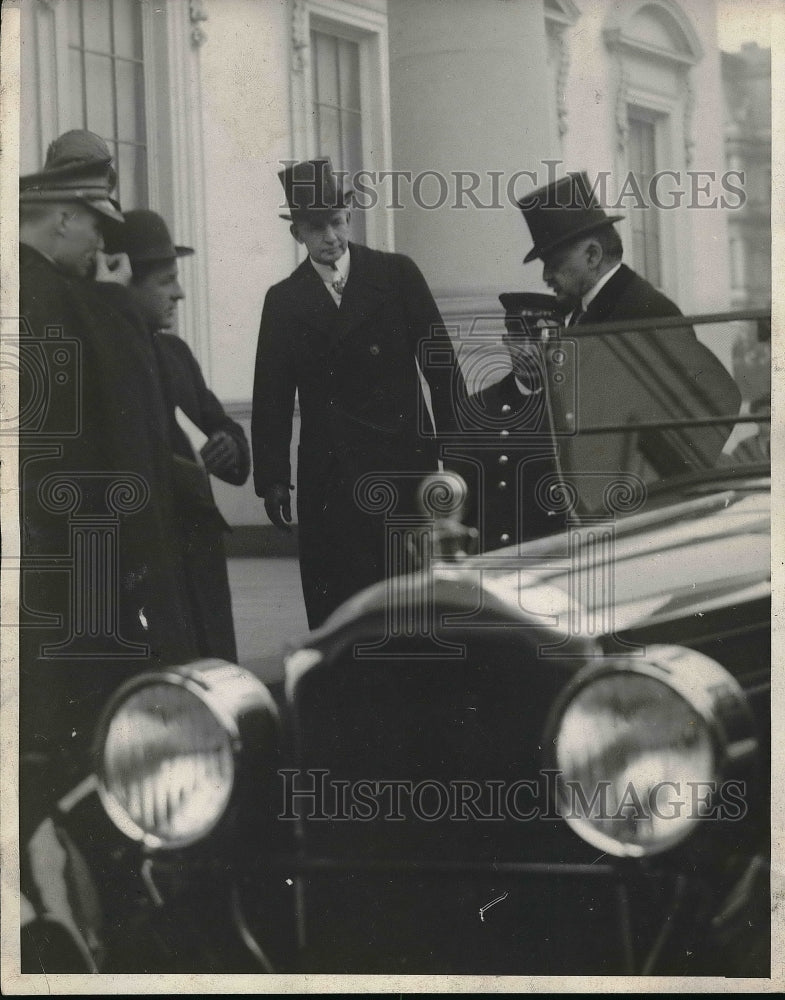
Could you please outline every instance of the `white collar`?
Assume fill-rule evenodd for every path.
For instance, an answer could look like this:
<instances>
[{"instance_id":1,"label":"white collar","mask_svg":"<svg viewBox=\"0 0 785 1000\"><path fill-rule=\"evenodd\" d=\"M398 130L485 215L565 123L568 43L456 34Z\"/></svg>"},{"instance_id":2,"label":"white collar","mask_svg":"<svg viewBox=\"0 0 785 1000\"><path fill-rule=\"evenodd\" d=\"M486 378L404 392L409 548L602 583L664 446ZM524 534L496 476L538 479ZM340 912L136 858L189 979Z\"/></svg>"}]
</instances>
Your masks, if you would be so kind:
<instances>
[{"instance_id":1,"label":"white collar","mask_svg":"<svg viewBox=\"0 0 785 1000\"><path fill-rule=\"evenodd\" d=\"M348 247L345 253L335 263L335 268L320 263L309 257L310 263L324 283L330 285L340 278L345 281L348 277L350 268L350 253Z\"/></svg>"},{"instance_id":2,"label":"white collar","mask_svg":"<svg viewBox=\"0 0 785 1000\"><path fill-rule=\"evenodd\" d=\"M619 269L621 266L621 262L619 262L601 277L590 290L586 292L582 298L582 311L586 311L589 305L594 299L605 285Z\"/></svg>"}]
</instances>

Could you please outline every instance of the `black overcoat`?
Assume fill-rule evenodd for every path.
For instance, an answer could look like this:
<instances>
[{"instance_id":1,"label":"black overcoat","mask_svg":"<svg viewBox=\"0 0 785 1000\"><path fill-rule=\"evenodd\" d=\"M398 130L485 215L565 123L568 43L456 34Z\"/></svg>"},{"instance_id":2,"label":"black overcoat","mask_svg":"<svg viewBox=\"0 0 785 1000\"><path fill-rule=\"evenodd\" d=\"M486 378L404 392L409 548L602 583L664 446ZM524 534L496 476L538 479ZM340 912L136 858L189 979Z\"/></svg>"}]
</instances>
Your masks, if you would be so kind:
<instances>
[{"instance_id":1,"label":"black overcoat","mask_svg":"<svg viewBox=\"0 0 785 1000\"><path fill-rule=\"evenodd\" d=\"M564 335L568 343L574 334L574 351L567 351L568 363L559 367L560 381L554 382L557 367L552 362L559 345L549 345L546 352L551 412L559 443L559 458L562 471L573 478L583 509L600 510L606 499L605 488L615 471L631 471L647 483L693 469L714 466L733 425L609 435L581 435L582 427L613 424L639 425L643 422L737 415L741 396L731 376L711 350L700 341L691 327L580 337L580 327L589 324L683 315L674 303L623 263L590 303L575 329L567 328Z\"/></svg>"},{"instance_id":2,"label":"black overcoat","mask_svg":"<svg viewBox=\"0 0 785 1000\"><path fill-rule=\"evenodd\" d=\"M556 510L548 503L549 489L557 477L556 454L546 407L546 394L542 384L532 394L522 394L511 371L503 378L471 396L466 407L465 432L462 439L447 448L446 459L451 469L461 474L468 485L468 500L463 520L478 530L478 547L481 552L509 545L516 545L565 529L564 513Z\"/></svg>"},{"instance_id":3,"label":"black overcoat","mask_svg":"<svg viewBox=\"0 0 785 1000\"><path fill-rule=\"evenodd\" d=\"M301 420L297 492L301 575L309 623L314 628L337 606L359 589L396 571L395 558L385 550L386 518L411 509L416 479L437 467L438 447L418 376L417 359L428 384L438 433L456 430L455 398L465 391L451 343L434 300L420 271L409 258L350 244L351 266L340 307L336 305L309 260L268 291L262 315L256 363L252 426L255 489L261 497L273 482L290 484L290 445L294 400L298 393ZM375 490L364 476L375 474L390 483L387 491Z\"/></svg>"},{"instance_id":4,"label":"black overcoat","mask_svg":"<svg viewBox=\"0 0 785 1000\"><path fill-rule=\"evenodd\" d=\"M201 467L194 467L192 448L175 421L172 431L176 456L184 460L176 468L177 515L182 536L182 551L196 619L200 655L219 657L236 663L237 652L223 539L223 532L230 530L214 501L208 477ZM178 336L159 332L154 339L171 414L177 406L209 437L218 430L228 433L237 445L239 462L231 472L219 474L219 478L234 485L242 485L247 479L250 469L249 447L242 427L227 415L221 403L207 386L198 363L187 344Z\"/></svg>"},{"instance_id":5,"label":"black overcoat","mask_svg":"<svg viewBox=\"0 0 785 1000\"><path fill-rule=\"evenodd\" d=\"M178 540L169 422L152 344L123 287L68 276L33 248L20 246L20 508L22 565L20 603L20 734L23 747L55 756L67 749L70 757L88 750L97 714L110 691L129 675L152 667L186 662L195 658L194 622Z\"/></svg>"}]
</instances>

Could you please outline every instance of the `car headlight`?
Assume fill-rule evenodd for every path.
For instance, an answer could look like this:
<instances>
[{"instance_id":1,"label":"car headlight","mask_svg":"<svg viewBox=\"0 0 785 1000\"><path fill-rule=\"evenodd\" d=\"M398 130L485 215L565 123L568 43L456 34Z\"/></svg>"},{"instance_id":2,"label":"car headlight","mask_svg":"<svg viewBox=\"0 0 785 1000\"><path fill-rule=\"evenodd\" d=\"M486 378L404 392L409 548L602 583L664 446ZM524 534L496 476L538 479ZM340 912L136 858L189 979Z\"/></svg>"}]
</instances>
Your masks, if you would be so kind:
<instances>
[{"instance_id":1,"label":"car headlight","mask_svg":"<svg viewBox=\"0 0 785 1000\"><path fill-rule=\"evenodd\" d=\"M194 844L216 828L237 794L242 769L276 743L277 711L269 691L252 673L220 660L208 660L169 670L138 676L121 688L109 704L98 729L96 751L99 794L109 817L124 834L152 849L179 848Z\"/></svg>"},{"instance_id":2,"label":"car headlight","mask_svg":"<svg viewBox=\"0 0 785 1000\"><path fill-rule=\"evenodd\" d=\"M744 778L757 751L754 722L742 689L734 678L714 660L693 650L672 646L648 646L646 659L616 658L584 669L576 676L554 708L547 737L556 770L557 808L564 819L583 840L613 856L639 858L665 851L683 841L703 818L721 816L718 806L725 780ZM736 798L743 793L743 787L735 788Z\"/></svg>"}]
</instances>

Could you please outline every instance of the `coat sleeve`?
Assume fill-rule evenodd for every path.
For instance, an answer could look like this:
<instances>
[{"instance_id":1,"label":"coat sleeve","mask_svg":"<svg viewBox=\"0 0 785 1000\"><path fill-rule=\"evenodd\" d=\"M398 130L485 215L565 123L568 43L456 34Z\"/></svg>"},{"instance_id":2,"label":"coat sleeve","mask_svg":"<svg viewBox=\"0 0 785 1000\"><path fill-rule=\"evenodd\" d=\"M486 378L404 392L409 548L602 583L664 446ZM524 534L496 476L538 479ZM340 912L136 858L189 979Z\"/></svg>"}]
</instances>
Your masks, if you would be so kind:
<instances>
[{"instance_id":1,"label":"coat sleeve","mask_svg":"<svg viewBox=\"0 0 785 1000\"><path fill-rule=\"evenodd\" d=\"M243 485L247 479L250 471L250 450L245 433L241 425L229 417L220 401L207 386L199 364L185 341L178 341L179 348L189 369L191 381L197 396L199 412L198 420L195 421L202 431L209 436L219 431L227 432L233 439L238 448L238 461L235 470L228 474L215 474L221 479L233 485Z\"/></svg>"},{"instance_id":2,"label":"coat sleeve","mask_svg":"<svg viewBox=\"0 0 785 1000\"><path fill-rule=\"evenodd\" d=\"M459 413L466 396L466 389L460 366L448 332L426 280L417 266L410 258L401 255L403 297L408 323L409 342L430 389L432 406L438 436L460 431Z\"/></svg>"},{"instance_id":3,"label":"coat sleeve","mask_svg":"<svg viewBox=\"0 0 785 1000\"><path fill-rule=\"evenodd\" d=\"M296 389L296 375L287 337L287 323L279 289L273 288L268 291L262 312L255 367L251 430L255 491L262 498L272 483L291 484L290 448L294 402Z\"/></svg>"}]
</instances>

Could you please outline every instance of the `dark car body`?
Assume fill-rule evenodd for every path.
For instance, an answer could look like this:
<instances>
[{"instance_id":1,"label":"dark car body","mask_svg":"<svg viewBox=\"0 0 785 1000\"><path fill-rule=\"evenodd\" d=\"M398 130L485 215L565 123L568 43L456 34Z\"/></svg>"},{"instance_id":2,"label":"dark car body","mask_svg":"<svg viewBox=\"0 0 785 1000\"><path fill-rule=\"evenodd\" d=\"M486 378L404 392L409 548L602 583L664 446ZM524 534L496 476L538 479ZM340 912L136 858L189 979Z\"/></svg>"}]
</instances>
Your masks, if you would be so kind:
<instances>
[{"instance_id":1,"label":"dark car body","mask_svg":"<svg viewBox=\"0 0 785 1000\"><path fill-rule=\"evenodd\" d=\"M767 443L762 427L740 452L728 446L714 467L685 471L692 431L702 427L716 454L738 415L691 408L689 379L681 371L661 403L640 403L652 379L633 368L628 395L577 392L580 434L562 454L578 454L589 440L593 458L558 477L548 496L566 530L522 544L466 555L479 531L463 527L436 482L428 517L390 517L388 579L356 595L284 655L284 682L267 686L243 668L214 659L141 674L113 695L95 735L95 772L61 802L38 841L32 867L73 905L54 929L44 905L23 931L28 970L75 971L135 972L769 976L770 966L771 606L770 482ZM557 366L573 357L542 332L544 375L558 388L574 384ZM480 444L510 469L508 426L500 424ZM525 317L525 293L508 310L508 333ZM395 492L381 490L381 508Z\"/></svg>"},{"instance_id":2,"label":"dark car body","mask_svg":"<svg viewBox=\"0 0 785 1000\"><path fill-rule=\"evenodd\" d=\"M769 481L763 468L730 468L689 476L649 491L642 509L512 548L470 557L426 560L416 572L363 591L286 656L286 684L253 704L255 679L214 661L170 672L163 682L211 685L231 669L243 675L231 796L213 824L196 837L153 837L159 816L114 829L95 794L76 794L59 819L87 860L103 900L102 968L113 972L245 972L769 975L770 618ZM691 725L706 726L717 783L708 806L696 808L703 792L691 789L694 822L665 847L612 851L591 842L563 817L558 792L558 733L569 700L597 676L623 678L634 674L687 692ZM98 766L101 801L117 817L112 781ZM634 846L642 818L622 819ZM615 769L620 743L609 742L605 765ZM108 708L108 720L129 700L126 690ZM108 738L108 722L98 736L99 751Z\"/></svg>"}]
</instances>

